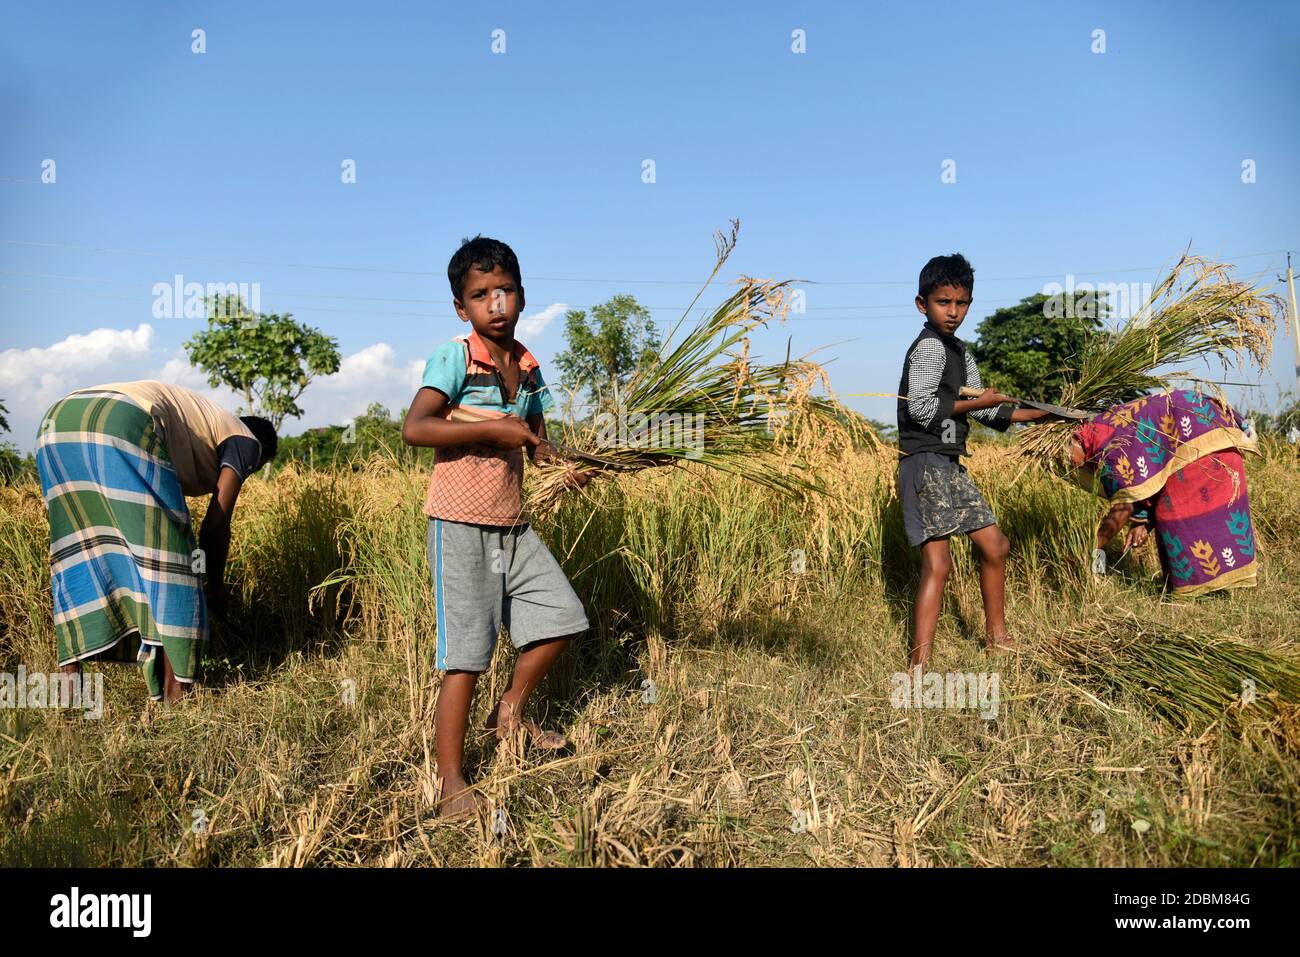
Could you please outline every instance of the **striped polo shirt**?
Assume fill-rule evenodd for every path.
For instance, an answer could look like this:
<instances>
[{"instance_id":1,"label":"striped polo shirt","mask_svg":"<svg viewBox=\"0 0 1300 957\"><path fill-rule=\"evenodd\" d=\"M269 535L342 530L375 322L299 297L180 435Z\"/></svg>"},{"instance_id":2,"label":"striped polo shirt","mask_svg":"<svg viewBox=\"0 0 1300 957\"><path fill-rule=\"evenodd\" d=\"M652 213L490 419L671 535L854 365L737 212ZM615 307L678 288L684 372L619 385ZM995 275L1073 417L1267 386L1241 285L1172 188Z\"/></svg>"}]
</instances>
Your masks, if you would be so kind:
<instances>
[{"instance_id":1,"label":"striped polo shirt","mask_svg":"<svg viewBox=\"0 0 1300 957\"><path fill-rule=\"evenodd\" d=\"M477 525L512 526L528 523L522 504L523 449L502 450L476 443L437 449L424 509L427 517ZM484 341L472 330L468 335L457 337L439 346L426 363L421 386L436 389L449 399L444 415L458 406L491 411L500 415L512 414L522 419L550 410L554 405L536 360L521 342L515 341L511 352L519 367L519 385L513 397L507 394L505 383Z\"/></svg>"}]
</instances>

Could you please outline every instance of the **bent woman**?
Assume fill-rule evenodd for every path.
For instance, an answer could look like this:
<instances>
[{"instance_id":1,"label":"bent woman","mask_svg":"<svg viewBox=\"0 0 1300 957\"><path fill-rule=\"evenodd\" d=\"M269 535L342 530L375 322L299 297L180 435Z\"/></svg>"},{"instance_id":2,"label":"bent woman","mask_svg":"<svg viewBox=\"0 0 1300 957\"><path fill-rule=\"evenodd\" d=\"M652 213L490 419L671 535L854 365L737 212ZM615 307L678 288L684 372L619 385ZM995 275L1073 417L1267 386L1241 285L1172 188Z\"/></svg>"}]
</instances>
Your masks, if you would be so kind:
<instances>
[{"instance_id":1,"label":"bent woman","mask_svg":"<svg viewBox=\"0 0 1300 957\"><path fill-rule=\"evenodd\" d=\"M1149 529L1155 534L1166 586L1179 596L1193 596L1227 588L1254 587L1256 579L1256 545L1242 452L1258 452L1256 436L1247 432L1241 416L1230 407L1197 391L1174 391L1139 398L1116 407L1075 430L1071 458L1083 485L1104 495L1113 504L1097 533L1096 549L1101 550L1127 522L1133 525L1126 540L1130 547L1143 544Z\"/></svg>"},{"instance_id":2,"label":"bent woman","mask_svg":"<svg viewBox=\"0 0 1300 957\"><path fill-rule=\"evenodd\" d=\"M206 571L209 597L217 611L225 601L223 577L234 507L243 480L276 455L277 436L269 421L256 417L237 418L190 390L152 380L109 384L73 392L48 410L38 436L36 458L50 522L51 589L59 662L64 672L77 672L82 661L93 658L141 663L151 699L176 701L195 679L208 635L207 607L200 577ZM196 551L186 496L212 496L200 535L200 550Z\"/></svg>"}]
</instances>

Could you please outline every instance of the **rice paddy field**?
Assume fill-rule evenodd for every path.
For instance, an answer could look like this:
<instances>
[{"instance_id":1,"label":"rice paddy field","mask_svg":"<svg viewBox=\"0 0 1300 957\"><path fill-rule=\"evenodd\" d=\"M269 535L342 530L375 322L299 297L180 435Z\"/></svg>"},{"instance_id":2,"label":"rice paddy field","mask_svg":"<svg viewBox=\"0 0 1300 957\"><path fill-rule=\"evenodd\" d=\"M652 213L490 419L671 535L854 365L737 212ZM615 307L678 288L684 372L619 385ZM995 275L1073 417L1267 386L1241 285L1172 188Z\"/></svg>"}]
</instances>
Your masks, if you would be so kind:
<instances>
[{"instance_id":1,"label":"rice paddy field","mask_svg":"<svg viewBox=\"0 0 1300 957\"><path fill-rule=\"evenodd\" d=\"M421 506L427 474L378 459L359 470L280 471L248 481L238 503L230 564L232 612L215 623L204 685L178 708L150 705L134 668L105 665L106 708L101 721L52 710L0 710L0 865L277 866L1207 866L1300 865L1300 667L1295 635L1300 595L1300 486L1295 448L1270 442L1247 466L1260 552L1259 588L1179 604L1163 599L1150 544L1098 580L1087 568L1102 504L994 444L978 446L969 465L1011 541L1007 618L1023 654L986 657L976 564L961 541L930 667L937 672L998 673L1001 704L994 719L969 709L897 709L890 696L906 663L916 557L904 540L891 449L858 443L825 443L802 450L827 493L796 498L692 465L596 481L537 523L587 605L594 629L563 657L536 700L535 716L568 734L575 748L558 756L498 744L492 735L470 734L466 771L492 802L492 814L459 824L437 818L432 734L435 621ZM0 671L55 669L45 522L38 486L0 488ZM479 726L508 677L513 652L505 641L482 681L472 719Z\"/></svg>"}]
</instances>

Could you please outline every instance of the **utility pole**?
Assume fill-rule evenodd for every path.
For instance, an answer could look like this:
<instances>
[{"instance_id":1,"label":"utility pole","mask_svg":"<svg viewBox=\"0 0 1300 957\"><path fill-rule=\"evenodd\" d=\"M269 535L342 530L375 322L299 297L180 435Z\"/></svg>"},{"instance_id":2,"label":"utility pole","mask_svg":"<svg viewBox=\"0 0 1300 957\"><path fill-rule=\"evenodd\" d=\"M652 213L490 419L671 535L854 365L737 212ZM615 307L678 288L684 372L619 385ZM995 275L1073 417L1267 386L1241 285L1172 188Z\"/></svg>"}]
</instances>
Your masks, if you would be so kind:
<instances>
[{"instance_id":1,"label":"utility pole","mask_svg":"<svg viewBox=\"0 0 1300 957\"><path fill-rule=\"evenodd\" d=\"M1290 301L1290 315L1296 355L1296 361L1295 370L1298 396L1300 396L1300 317L1297 313L1297 302L1295 289L1294 276L1291 263L1291 255L1288 251L1287 258L1287 269L1286 278Z\"/></svg>"}]
</instances>

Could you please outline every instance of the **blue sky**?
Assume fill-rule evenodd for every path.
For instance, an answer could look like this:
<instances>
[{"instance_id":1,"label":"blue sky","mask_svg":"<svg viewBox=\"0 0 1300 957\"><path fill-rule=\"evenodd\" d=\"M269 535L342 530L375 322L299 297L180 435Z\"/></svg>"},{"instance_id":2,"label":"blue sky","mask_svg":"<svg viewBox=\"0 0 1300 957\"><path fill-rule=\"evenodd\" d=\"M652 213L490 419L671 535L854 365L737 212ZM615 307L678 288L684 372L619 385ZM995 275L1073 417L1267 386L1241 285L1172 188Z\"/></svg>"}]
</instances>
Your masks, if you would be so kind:
<instances>
[{"instance_id":1,"label":"blue sky","mask_svg":"<svg viewBox=\"0 0 1300 957\"><path fill-rule=\"evenodd\" d=\"M809 279L806 313L757 338L755 350L772 357L822 348L837 392L892 392L919 321L911 302L919 269L930 256L960 250L975 263L977 282L967 338L986 313L1072 274L1086 281L1149 282L1186 247L1272 279L1300 244L1300 141L1294 96L1300 88L1300 9L1294 4L964 4L748 4L743 8L667 2L616 9L606 4L136 3L130 5L7 3L0 52L0 390L19 447L28 448L42 409L70 389L116 379L162 376L201 387L180 346L202 322L152 316L154 282L259 282L263 311L287 311L338 338L345 361L341 375L307 389L304 416L286 430L341 421L379 400L395 411L410 401L416 371L436 344L458 333L444 269L461 236L480 232L509 241L520 256L532 323L523 339L545 366L563 344L561 312L630 292L666 323L676 318L712 265L712 232L740 218L740 243L724 273ZM1294 384L1292 339L1283 334L1263 386L1246 404L1271 406ZM892 400L850 399L866 414L893 421ZM356 161L357 183L340 182L345 159ZM192 53L192 30L206 31L206 53ZM792 53L792 30L806 31L806 53ZM943 161L956 161L956 183L940 182ZM1243 160L1256 161L1256 183L1242 183ZM41 183L44 160L55 160L56 183ZM643 160L654 160L656 182L642 182ZM1092 53L1095 29L1105 30L1105 53ZM496 29L505 31L505 53L491 52Z\"/></svg>"}]
</instances>

